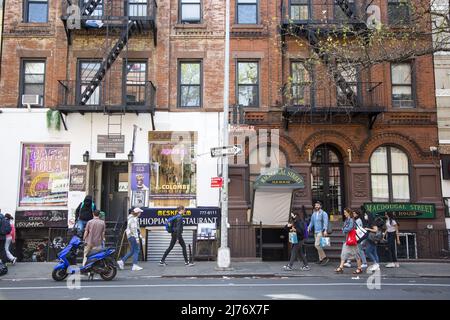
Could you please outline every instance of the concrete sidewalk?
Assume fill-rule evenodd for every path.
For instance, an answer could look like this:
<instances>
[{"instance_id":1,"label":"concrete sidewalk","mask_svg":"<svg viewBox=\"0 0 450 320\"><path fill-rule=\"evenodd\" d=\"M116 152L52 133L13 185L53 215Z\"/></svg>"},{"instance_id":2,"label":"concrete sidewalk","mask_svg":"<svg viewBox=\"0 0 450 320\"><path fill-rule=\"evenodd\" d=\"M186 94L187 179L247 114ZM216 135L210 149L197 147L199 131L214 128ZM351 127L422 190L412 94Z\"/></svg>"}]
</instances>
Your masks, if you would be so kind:
<instances>
[{"instance_id":1,"label":"concrete sidewalk","mask_svg":"<svg viewBox=\"0 0 450 320\"><path fill-rule=\"evenodd\" d=\"M298 264L294 266L295 270L291 271L284 271L282 268L285 262L232 262L232 270L224 271L220 271L216 270L217 262L205 262L201 261L190 267L185 266L183 262L171 263L167 267L160 266L156 263L152 262L139 262L144 269L140 271L131 271L131 265L126 265L124 270L118 272L117 279L124 278L143 278L170 277L204 278L213 277L309 277L331 278L354 277L352 273L355 268L346 268L343 274L335 274L333 269L337 267L337 262L331 262L326 266L321 266L311 263L311 271L300 271ZM382 277L389 278L450 278L450 263L409 262L411 263L401 263L400 268L389 269L382 266L381 271ZM7 280L13 281L30 280L40 280L51 279L51 273L56 263L18 263L15 265L10 265L8 274L0 277L0 281ZM368 277L367 272L359 275L361 277Z\"/></svg>"}]
</instances>

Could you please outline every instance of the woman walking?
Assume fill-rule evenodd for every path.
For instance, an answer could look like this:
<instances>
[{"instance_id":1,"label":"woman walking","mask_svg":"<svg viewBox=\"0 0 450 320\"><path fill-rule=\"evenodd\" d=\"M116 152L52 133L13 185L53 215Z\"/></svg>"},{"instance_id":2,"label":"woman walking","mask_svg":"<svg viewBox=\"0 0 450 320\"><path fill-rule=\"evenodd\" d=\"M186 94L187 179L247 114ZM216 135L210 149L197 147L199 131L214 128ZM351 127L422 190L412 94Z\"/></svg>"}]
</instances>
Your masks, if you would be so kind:
<instances>
[{"instance_id":1,"label":"woman walking","mask_svg":"<svg viewBox=\"0 0 450 320\"><path fill-rule=\"evenodd\" d=\"M11 243L15 243L16 238L14 222L13 223L14 218L8 213L6 215L5 213L5 218L9 220L11 227L11 231L10 233L6 235L5 242L5 250L7 258L13 263L11 264L15 264L17 259L15 256L14 257L10 251L10 249Z\"/></svg>"},{"instance_id":2,"label":"woman walking","mask_svg":"<svg viewBox=\"0 0 450 320\"><path fill-rule=\"evenodd\" d=\"M382 237L382 231L378 226L376 221L372 221L369 226L365 228L369 233L368 237L365 241L366 249L366 253L369 258L374 262L367 270L368 273L379 270L380 269L379 264L379 257L377 251L377 245Z\"/></svg>"},{"instance_id":3,"label":"woman walking","mask_svg":"<svg viewBox=\"0 0 450 320\"><path fill-rule=\"evenodd\" d=\"M301 215L297 212L292 215L292 220L290 224L289 222L287 226L288 231L296 233L297 237L297 242L292 245L291 251L291 255L289 263L282 268L287 271L292 271L294 262L298 259L298 260L302 259L303 265L301 268L302 271L309 271L310 269L306 256L304 252L305 229L308 229L304 221L300 216Z\"/></svg>"},{"instance_id":4,"label":"woman walking","mask_svg":"<svg viewBox=\"0 0 450 320\"><path fill-rule=\"evenodd\" d=\"M139 256L139 247L138 243L140 235L139 232L139 225L138 218L143 211L139 208L135 208L128 216L128 220L126 232L128 240L130 244L130 251L121 259L117 261L120 269L123 270L124 268L124 263L133 255L133 262L132 271L138 271L144 269L137 265L138 260Z\"/></svg>"},{"instance_id":5,"label":"woman walking","mask_svg":"<svg viewBox=\"0 0 450 320\"><path fill-rule=\"evenodd\" d=\"M353 218L353 213L351 209L347 208L344 211L344 215L346 219L342 230L344 234L346 239L343 245L342 249L341 258L341 262L338 268L334 269L336 273L343 273L344 269L344 265L347 259L351 259L352 258L356 259L357 263L357 269L352 274L358 274L362 273L361 260L358 249L357 242L353 245L348 245L347 242L348 236L351 231L355 229L356 224Z\"/></svg>"},{"instance_id":6,"label":"woman walking","mask_svg":"<svg viewBox=\"0 0 450 320\"><path fill-rule=\"evenodd\" d=\"M399 225L394 216L393 212L385 212L386 222L386 232L385 236L387 236L388 247L389 251L389 255L392 261L386 265L386 268L399 268L399 263L397 262L396 245L400 245L399 230Z\"/></svg>"}]
</instances>

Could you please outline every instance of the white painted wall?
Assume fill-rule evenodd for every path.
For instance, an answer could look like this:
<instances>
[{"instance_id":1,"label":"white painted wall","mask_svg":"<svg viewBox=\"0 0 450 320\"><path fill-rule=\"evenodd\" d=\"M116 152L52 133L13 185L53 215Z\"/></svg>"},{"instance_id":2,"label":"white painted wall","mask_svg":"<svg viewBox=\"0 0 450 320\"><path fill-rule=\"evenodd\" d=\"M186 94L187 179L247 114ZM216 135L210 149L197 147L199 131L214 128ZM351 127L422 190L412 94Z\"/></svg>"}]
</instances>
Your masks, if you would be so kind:
<instances>
[{"instance_id":1,"label":"white painted wall","mask_svg":"<svg viewBox=\"0 0 450 320\"><path fill-rule=\"evenodd\" d=\"M0 149L2 153L0 157L0 207L3 213L10 212L13 216L17 208L20 178L21 152L21 143L70 143L70 165L84 164L82 156L85 151L89 151L91 160L107 160L104 153L97 154L97 134L107 134L108 117L102 114L70 114L65 118L68 129L66 132L61 124L61 130L47 129L46 122L46 113L48 109L18 109L2 108L0 115ZM210 158L209 149L219 145L219 127L220 121L218 113L196 112L181 113L157 112L155 116L155 122L156 130L179 131L198 131L197 182L197 206L219 206L219 189L210 189L210 178L217 176L217 159ZM126 114L123 118L122 134L125 135L125 153L116 155L116 160L127 160L127 154L132 149L133 125L138 125L135 144L134 163L149 163L148 132L152 130L150 114ZM70 192L68 210L73 211L86 194L82 192Z\"/></svg>"}]
</instances>

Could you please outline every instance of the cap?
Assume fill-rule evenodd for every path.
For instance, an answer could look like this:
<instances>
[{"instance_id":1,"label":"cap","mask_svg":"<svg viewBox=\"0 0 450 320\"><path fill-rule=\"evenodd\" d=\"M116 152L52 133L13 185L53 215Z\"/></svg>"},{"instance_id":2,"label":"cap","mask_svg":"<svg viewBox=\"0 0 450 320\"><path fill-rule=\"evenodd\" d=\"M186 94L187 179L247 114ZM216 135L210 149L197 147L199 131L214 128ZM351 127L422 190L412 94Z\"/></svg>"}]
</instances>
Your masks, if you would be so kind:
<instances>
[{"instance_id":1,"label":"cap","mask_svg":"<svg viewBox=\"0 0 450 320\"><path fill-rule=\"evenodd\" d=\"M133 211L135 213L141 213L144 211L142 209L138 208L134 208Z\"/></svg>"}]
</instances>

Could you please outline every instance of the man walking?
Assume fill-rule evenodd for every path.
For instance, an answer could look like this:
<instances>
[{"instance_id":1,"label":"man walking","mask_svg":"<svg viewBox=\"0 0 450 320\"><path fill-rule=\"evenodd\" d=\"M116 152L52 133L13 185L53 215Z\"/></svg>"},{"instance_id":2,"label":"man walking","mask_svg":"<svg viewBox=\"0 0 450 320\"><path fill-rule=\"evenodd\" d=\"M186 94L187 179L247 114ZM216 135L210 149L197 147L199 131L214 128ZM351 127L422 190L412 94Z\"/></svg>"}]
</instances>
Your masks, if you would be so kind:
<instances>
[{"instance_id":1,"label":"man walking","mask_svg":"<svg viewBox=\"0 0 450 320\"><path fill-rule=\"evenodd\" d=\"M317 250L319 255L319 259L318 264L325 266L329 261L323 249L320 244L321 242L321 238L328 236L327 232L328 226L328 214L321 209L321 204L318 200L314 206L313 215L312 213L310 224L308 227L308 231L310 232L314 229L315 243L315 247Z\"/></svg>"},{"instance_id":2,"label":"man walking","mask_svg":"<svg viewBox=\"0 0 450 320\"><path fill-rule=\"evenodd\" d=\"M165 260L167 256L173 248L177 241L181 245L186 266L190 266L195 265L189 261L187 255L186 245L182 236L183 230L183 220L182 216L185 212L184 206L179 206L177 209L178 213L178 217L172 221L173 225L173 230L170 244L168 248L165 252L159 264L159 265L166 266Z\"/></svg>"},{"instance_id":3,"label":"man walking","mask_svg":"<svg viewBox=\"0 0 450 320\"><path fill-rule=\"evenodd\" d=\"M100 211L96 209L93 213L93 219L87 222L83 239L85 243L84 252L83 267L87 261L87 257L92 249L102 246L102 241L105 241L105 232L106 226L104 221L100 219Z\"/></svg>"}]
</instances>

